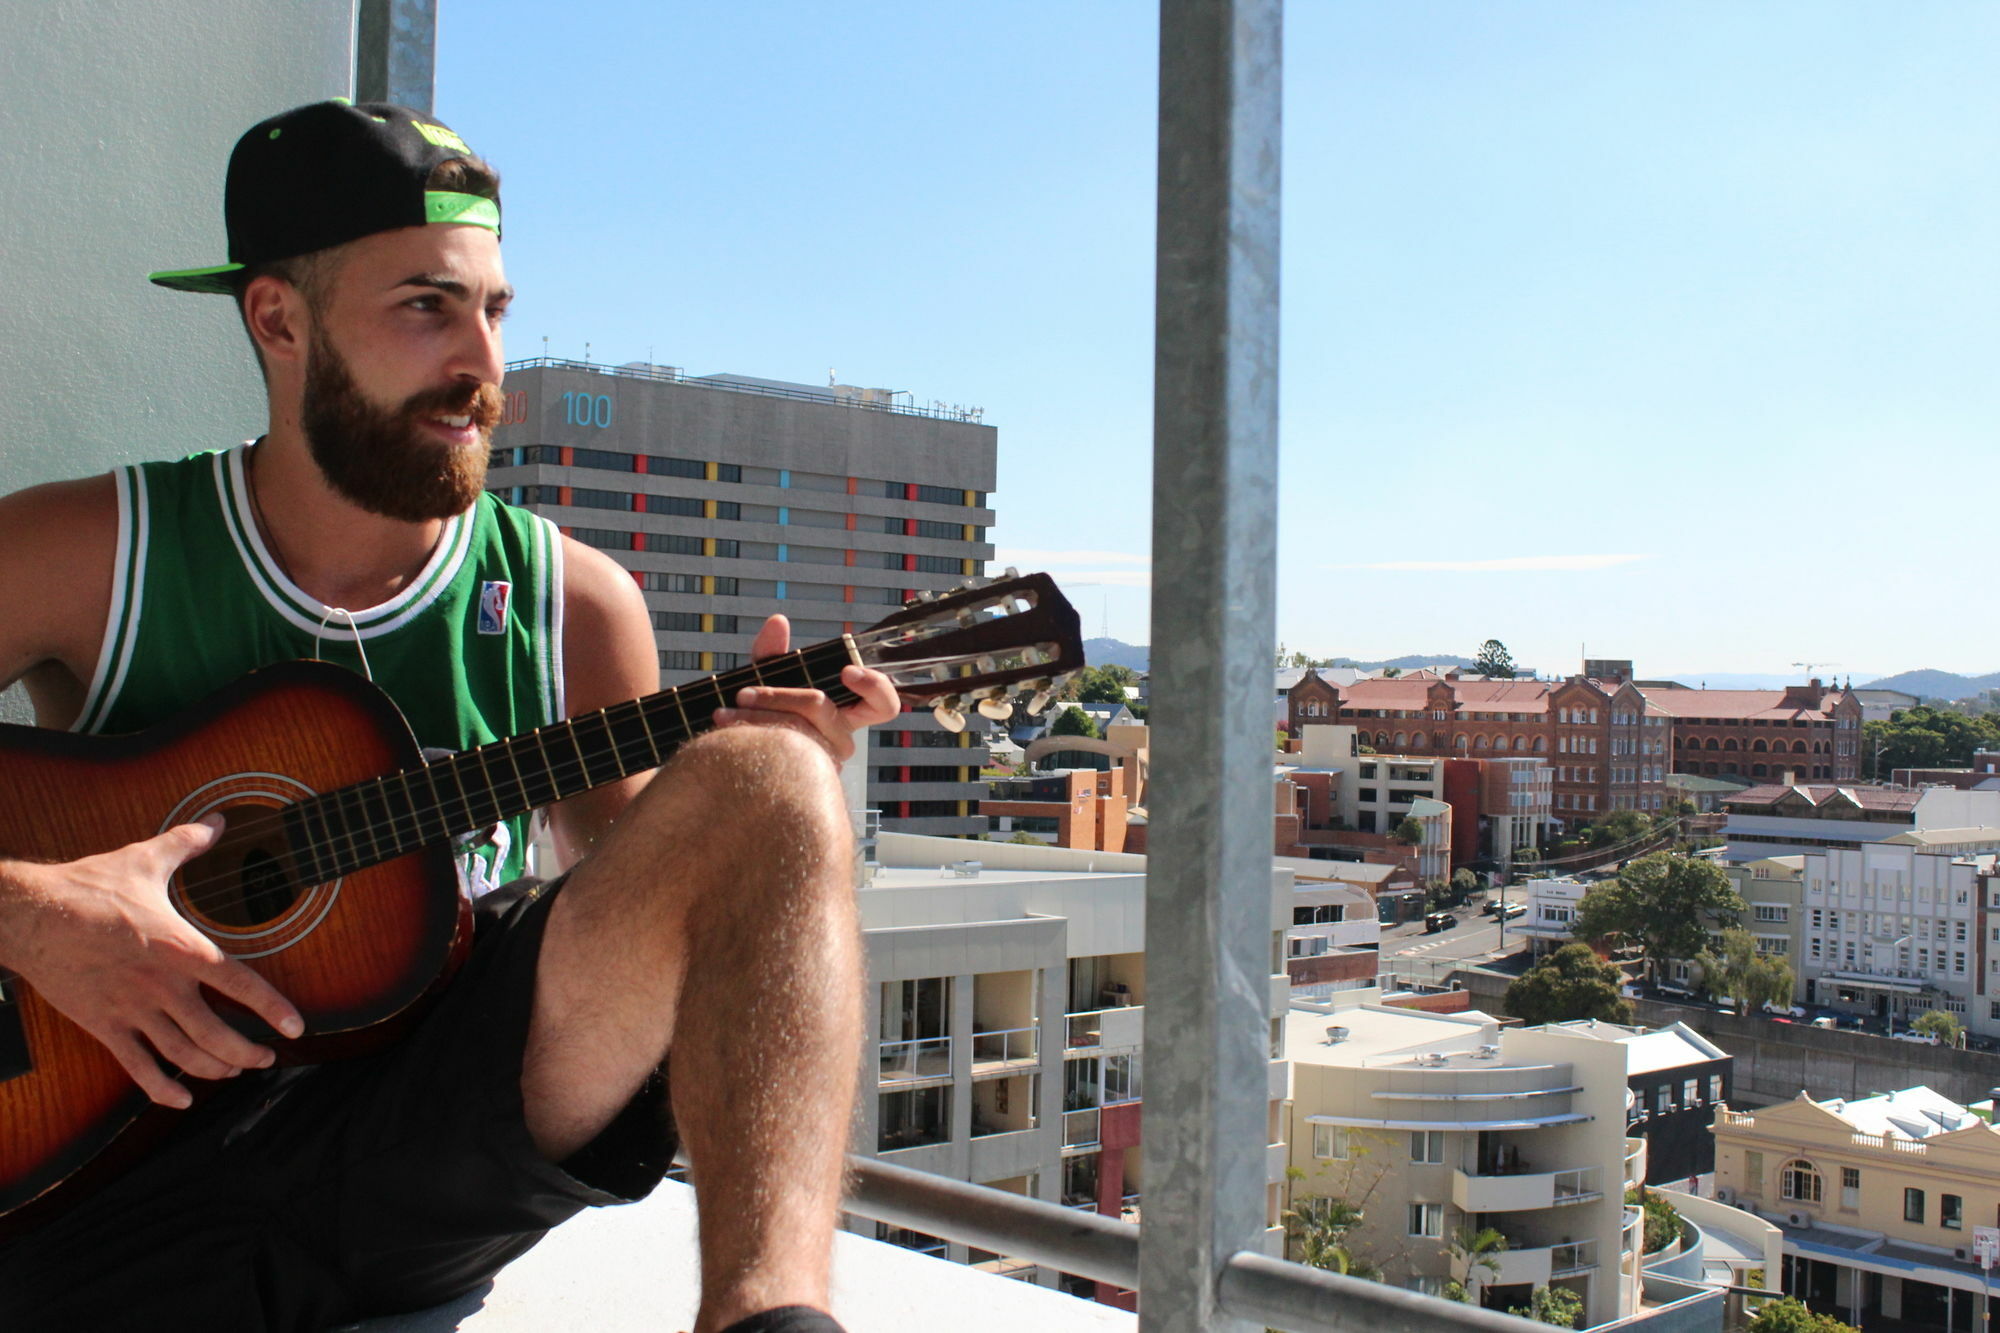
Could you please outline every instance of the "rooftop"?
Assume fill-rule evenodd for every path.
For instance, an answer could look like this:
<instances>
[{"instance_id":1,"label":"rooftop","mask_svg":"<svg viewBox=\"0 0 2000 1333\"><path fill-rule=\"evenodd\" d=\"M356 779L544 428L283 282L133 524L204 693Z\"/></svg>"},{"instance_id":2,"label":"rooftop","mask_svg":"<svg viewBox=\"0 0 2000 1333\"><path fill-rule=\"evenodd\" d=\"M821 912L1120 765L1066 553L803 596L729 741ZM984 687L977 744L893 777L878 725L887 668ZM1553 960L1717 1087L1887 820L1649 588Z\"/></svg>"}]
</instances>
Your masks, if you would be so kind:
<instances>
[{"instance_id":1,"label":"rooftop","mask_svg":"<svg viewBox=\"0 0 2000 1333\"><path fill-rule=\"evenodd\" d=\"M1563 1031L1623 1044L1627 1049L1627 1076L1631 1076L1727 1058L1727 1053L1693 1030L1680 1023L1654 1030L1593 1020L1578 1020L1550 1025Z\"/></svg>"},{"instance_id":2,"label":"rooftop","mask_svg":"<svg viewBox=\"0 0 2000 1333\"><path fill-rule=\"evenodd\" d=\"M1815 1103L1854 1127L1857 1132L1875 1135L1920 1139L1988 1123L1963 1106L1924 1085L1850 1101L1837 1098Z\"/></svg>"},{"instance_id":3,"label":"rooftop","mask_svg":"<svg viewBox=\"0 0 2000 1333\"><path fill-rule=\"evenodd\" d=\"M1498 1043L1498 1020L1476 1009L1448 1015L1374 1004L1339 1007L1303 1003L1293 1005L1285 1017L1284 1058L1298 1064L1345 1067L1378 1066L1413 1058L1420 1053L1441 1052L1465 1062L1479 1046ZM1339 1041L1329 1041L1328 1028L1344 1028L1345 1034ZM1481 1067L1493 1067L1494 1061L1481 1061Z\"/></svg>"},{"instance_id":4,"label":"rooftop","mask_svg":"<svg viewBox=\"0 0 2000 1333\"><path fill-rule=\"evenodd\" d=\"M1771 719L1825 721L1832 717L1831 710L1844 698L1840 691L1824 690L1812 692L1813 703L1806 704L1798 686L1792 690L1692 690L1683 688L1648 688L1643 691L1649 705L1656 705L1669 716L1692 721L1707 718L1728 720Z\"/></svg>"},{"instance_id":5,"label":"rooftop","mask_svg":"<svg viewBox=\"0 0 2000 1333\"><path fill-rule=\"evenodd\" d=\"M1771 806L1795 794L1811 807L1823 806L1832 801L1845 801L1865 810L1896 811L1913 811L1922 793L1909 790L1865 785L1799 784L1789 787L1782 784L1759 784L1726 799L1728 808L1741 810L1757 806Z\"/></svg>"}]
</instances>

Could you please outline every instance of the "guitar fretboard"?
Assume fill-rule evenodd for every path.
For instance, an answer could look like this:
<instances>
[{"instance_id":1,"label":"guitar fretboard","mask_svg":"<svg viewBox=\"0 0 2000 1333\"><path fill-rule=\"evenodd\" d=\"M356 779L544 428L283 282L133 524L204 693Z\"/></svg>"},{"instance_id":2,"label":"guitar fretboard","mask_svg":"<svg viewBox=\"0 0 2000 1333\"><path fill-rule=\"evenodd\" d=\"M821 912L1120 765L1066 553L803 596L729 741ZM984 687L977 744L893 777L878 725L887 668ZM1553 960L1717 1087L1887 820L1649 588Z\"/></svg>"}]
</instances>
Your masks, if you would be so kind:
<instances>
[{"instance_id":1,"label":"guitar fretboard","mask_svg":"<svg viewBox=\"0 0 2000 1333\"><path fill-rule=\"evenodd\" d=\"M838 705L856 698L840 681L841 670L857 659L844 637L467 750L447 758L309 798L287 809L283 817L302 879L319 884L659 766L680 744L713 727L714 710L731 706L740 689L757 686L820 688Z\"/></svg>"}]
</instances>

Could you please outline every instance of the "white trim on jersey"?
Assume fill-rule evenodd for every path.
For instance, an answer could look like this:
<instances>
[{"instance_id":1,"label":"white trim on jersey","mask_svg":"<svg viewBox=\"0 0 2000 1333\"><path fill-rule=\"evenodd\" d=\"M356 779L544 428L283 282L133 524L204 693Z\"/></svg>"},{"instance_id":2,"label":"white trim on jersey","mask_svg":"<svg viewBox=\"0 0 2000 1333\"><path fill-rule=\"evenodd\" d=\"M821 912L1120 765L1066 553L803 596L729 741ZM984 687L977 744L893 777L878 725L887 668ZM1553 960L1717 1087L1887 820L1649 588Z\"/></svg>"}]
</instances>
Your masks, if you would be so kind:
<instances>
[{"instance_id":1,"label":"white trim on jersey","mask_svg":"<svg viewBox=\"0 0 2000 1333\"><path fill-rule=\"evenodd\" d=\"M109 714L126 680L138 635L149 534L146 484L141 468L131 466L113 471L118 516L113 585L99 657L82 707L70 730L93 734Z\"/></svg>"}]
</instances>

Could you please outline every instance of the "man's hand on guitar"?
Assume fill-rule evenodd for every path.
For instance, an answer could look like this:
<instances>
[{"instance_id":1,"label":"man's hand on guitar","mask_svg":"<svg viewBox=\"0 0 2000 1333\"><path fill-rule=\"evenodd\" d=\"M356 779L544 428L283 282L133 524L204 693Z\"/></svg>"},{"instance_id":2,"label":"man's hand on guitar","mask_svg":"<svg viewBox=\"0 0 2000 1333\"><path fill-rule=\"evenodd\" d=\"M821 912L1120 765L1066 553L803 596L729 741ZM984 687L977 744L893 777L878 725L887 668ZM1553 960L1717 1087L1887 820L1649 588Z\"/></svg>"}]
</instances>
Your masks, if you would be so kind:
<instances>
[{"instance_id":1,"label":"man's hand on guitar","mask_svg":"<svg viewBox=\"0 0 2000 1333\"><path fill-rule=\"evenodd\" d=\"M715 717L718 728L736 725L781 725L800 730L820 741L838 764L854 754L853 732L859 728L886 722L899 714L902 705L893 684L879 671L852 665L843 669L840 682L859 696L857 702L838 708L824 692L814 689L759 686L739 691L735 707L718 710ZM753 642L752 659L758 662L790 650L789 622L780 614L768 618Z\"/></svg>"},{"instance_id":2,"label":"man's hand on guitar","mask_svg":"<svg viewBox=\"0 0 2000 1333\"><path fill-rule=\"evenodd\" d=\"M295 1008L264 979L223 952L171 908L166 884L177 867L212 846L222 827L219 820L170 828L152 839L64 865L10 864L7 876L26 892L8 906L9 964L53 1006L104 1044L145 1093L156 1103L182 1109L191 1104L190 1092L160 1067L163 1058L196 1078L219 1079L272 1064L274 1052L244 1037L220 1019L200 992L205 985L252 1011L285 1036L297 1036L303 1027Z\"/></svg>"}]
</instances>

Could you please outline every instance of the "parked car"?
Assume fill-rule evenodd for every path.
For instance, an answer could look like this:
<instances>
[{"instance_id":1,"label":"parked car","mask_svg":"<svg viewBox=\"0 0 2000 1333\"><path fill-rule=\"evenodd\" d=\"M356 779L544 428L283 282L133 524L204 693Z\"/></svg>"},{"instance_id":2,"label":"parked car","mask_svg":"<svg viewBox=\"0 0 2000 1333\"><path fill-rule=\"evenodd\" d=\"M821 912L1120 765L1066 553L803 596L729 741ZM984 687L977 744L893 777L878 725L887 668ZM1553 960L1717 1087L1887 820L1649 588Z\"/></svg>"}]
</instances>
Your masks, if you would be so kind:
<instances>
[{"instance_id":1,"label":"parked car","mask_svg":"<svg viewBox=\"0 0 2000 1333\"><path fill-rule=\"evenodd\" d=\"M1425 918L1425 933L1436 933L1455 928L1459 923L1455 915L1449 912L1436 912L1428 914Z\"/></svg>"},{"instance_id":2,"label":"parked car","mask_svg":"<svg viewBox=\"0 0 2000 1333\"><path fill-rule=\"evenodd\" d=\"M1939 1044L1938 1038L1931 1034L1914 1032L1906 1029L1888 1034L1891 1039L1919 1044L1935 1046Z\"/></svg>"},{"instance_id":3,"label":"parked car","mask_svg":"<svg viewBox=\"0 0 2000 1333\"><path fill-rule=\"evenodd\" d=\"M1528 909L1526 903L1512 902L1507 904L1497 912L1502 920L1511 920L1526 914Z\"/></svg>"},{"instance_id":4,"label":"parked car","mask_svg":"<svg viewBox=\"0 0 2000 1333\"><path fill-rule=\"evenodd\" d=\"M1680 1001L1692 1001L1695 997L1694 991L1686 985L1671 981L1664 981L1656 984L1654 988L1656 994L1659 998Z\"/></svg>"},{"instance_id":5,"label":"parked car","mask_svg":"<svg viewBox=\"0 0 2000 1333\"><path fill-rule=\"evenodd\" d=\"M1761 1006L1764 1013L1772 1015L1784 1015L1792 1019L1803 1018L1807 1016L1807 1011L1803 1006L1793 1005L1780 1005L1766 1000Z\"/></svg>"}]
</instances>

